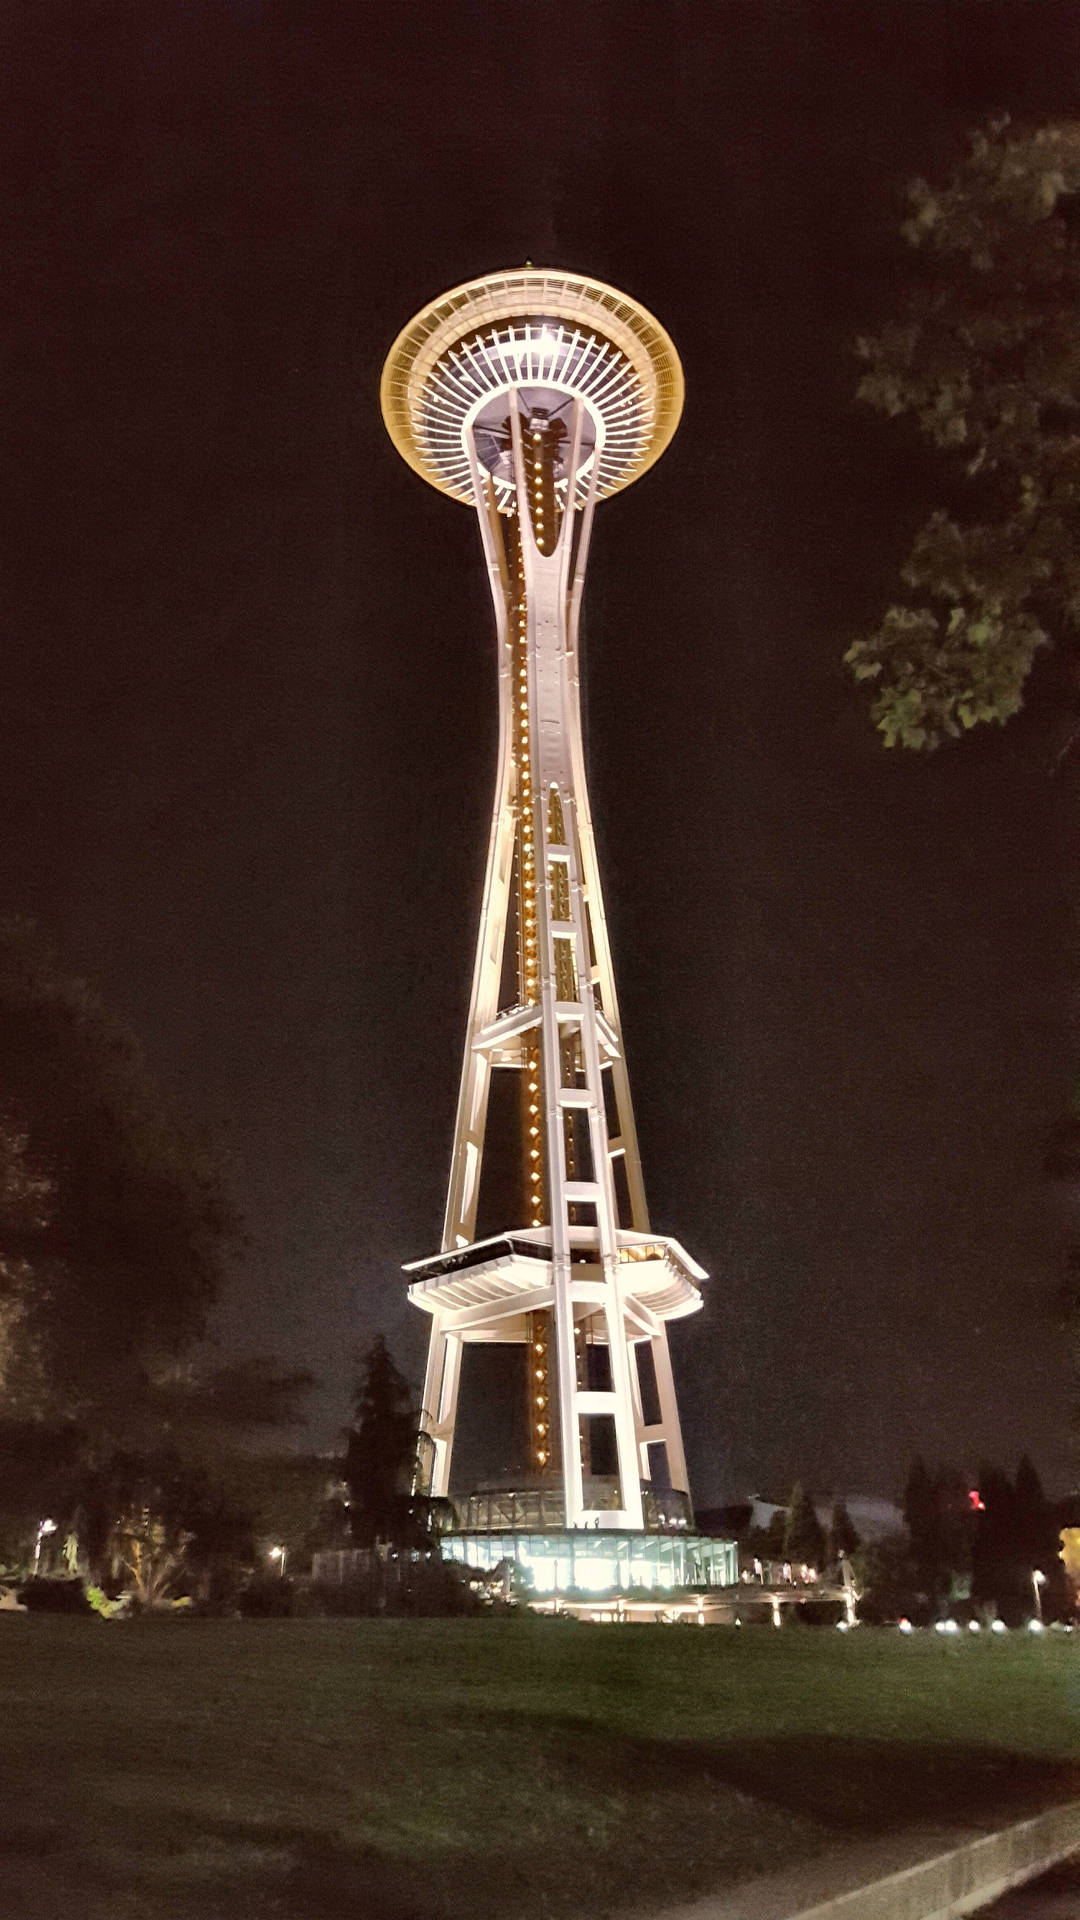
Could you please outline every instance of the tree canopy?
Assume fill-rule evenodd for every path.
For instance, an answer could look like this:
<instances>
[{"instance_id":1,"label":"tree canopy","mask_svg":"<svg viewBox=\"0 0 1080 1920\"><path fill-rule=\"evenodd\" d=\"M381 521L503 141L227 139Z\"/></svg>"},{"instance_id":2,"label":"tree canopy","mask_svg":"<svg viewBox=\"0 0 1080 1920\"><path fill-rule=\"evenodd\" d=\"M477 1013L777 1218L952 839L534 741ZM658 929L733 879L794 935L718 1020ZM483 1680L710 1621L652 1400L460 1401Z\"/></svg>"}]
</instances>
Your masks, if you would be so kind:
<instances>
[{"instance_id":1,"label":"tree canopy","mask_svg":"<svg viewBox=\"0 0 1080 1920\"><path fill-rule=\"evenodd\" d=\"M903 596L887 608L875 632L855 641L844 657L856 678L872 684L874 721L887 744L928 750L985 722L1004 723L1019 710L1036 653L1053 641L1080 662L1080 224L1080 122L1023 130L1001 120L972 135L968 152L943 185L912 181L903 233L917 258L899 311L857 345L864 367L857 396L882 414L906 421L941 454L944 500L916 534L902 568Z\"/></svg>"},{"instance_id":2,"label":"tree canopy","mask_svg":"<svg viewBox=\"0 0 1080 1920\"><path fill-rule=\"evenodd\" d=\"M402 1539L410 1532L411 1488L417 1448L417 1418L410 1386L395 1364L383 1336L379 1334L362 1357L353 1424L347 1435L345 1477L349 1490L350 1527L355 1545L366 1546Z\"/></svg>"},{"instance_id":3,"label":"tree canopy","mask_svg":"<svg viewBox=\"0 0 1080 1920\"><path fill-rule=\"evenodd\" d=\"M909 1538L912 1561L919 1587L935 1615L944 1613L965 1586L970 1574L973 1514L968 1483L959 1472L943 1464L931 1476L921 1456L915 1456L903 1495L903 1511Z\"/></svg>"},{"instance_id":4,"label":"tree canopy","mask_svg":"<svg viewBox=\"0 0 1080 1920\"><path fill-rule=\"evenodd\" d=\"M0 920L0 1411L7 1419L85 1419L117 1412L163 1375L206 1330L207 1315L241 1236L214 1156L161 1096L132 1034L110 1014L87 984L67 971L31 925Z\"/></svg>"},{"instance_id":5,"label":"tree canopy","mask_svg":"<svg viewBox=\"0 0 1080 1920\"><path fill-rule=\"evenodd\" d=\"M825 1549L825 1535L818 1519L812 1499L801 1483L796 1483L791 1495L784 1533L784 1558L790 1561L804 1562L816 1567L821 1567Z\"/></svg>"}]
</instances>

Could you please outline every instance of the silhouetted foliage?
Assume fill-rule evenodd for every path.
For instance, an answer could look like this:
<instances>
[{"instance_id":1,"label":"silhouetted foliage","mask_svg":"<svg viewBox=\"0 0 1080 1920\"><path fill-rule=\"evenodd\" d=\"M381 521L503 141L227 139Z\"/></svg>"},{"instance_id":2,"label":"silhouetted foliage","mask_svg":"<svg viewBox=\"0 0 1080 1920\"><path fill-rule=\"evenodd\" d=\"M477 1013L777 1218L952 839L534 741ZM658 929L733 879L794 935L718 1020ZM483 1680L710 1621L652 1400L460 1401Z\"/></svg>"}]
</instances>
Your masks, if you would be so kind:
<instances>
[{"instance_id":1,"label":"silhouetted foliage","mask_svg":"<svg viewBox=\"0 0 1080 1920\"><path fill-rule=\"evenodd\" d=\"M800 1483L796 1483L792 1493L784 1531L784 1558L793 1563L804 1563L819 1569L822 1564L825 1552L825 1537L811 1498Z\"/></svg>"},{"instance_id":2,"label":"silhouetted foliage","mask_svg":"<svg viewBox=\"0 0 1080 1920\"><path fill-rule=\"evenodd\" d=\"M905 1532L890 1535L861 1547L854 1556L853 1568L860 1597L858 1610L860 1618L871 1624L886 1624L906 1617L916 1624L922 1624L932 1619L932 1612L912 1550L909 1535Z\"/></svg>"},{"instance_id":3,"label":"silhouetted foliage","mask_svg":"<svg viewBox=\"0 0 1080 1920\"><path fill-rule=\"evenodd\" d=\"M1074 1452L1080 1439L1080 1246L1073 1244L1066 1251L1063 1274L1054 1299L1059 1328L1065 1338L1072 1369L1073 1389L1073 1430ZM1074 1197L1080 1190L1080 1089L1074 1092L1071 1110L1051 1130L1044 1158L1044 1170L1048 1177L1071 1188Z\"/></svg>"},{"instance_id":4,"label":"silhouetted foliage","mask_svg":"<svg viewBox=\"0 0 1080 1920\"><path fill-rule=\"evenodd\" d=\"M296 1611L296 1590L292 1580L272 1573L261 1573L243 1585L237 1594L237 1609L244 1618L291 1618Z\"/></svg>"},{"instance_id":5,"label":"silhouetted foliage","mask_svg":"<svg viewBox=\"0 0 1080 1920\"><path fill-rule=\"evenodd\" d=\"M971 1567L972 1513L968 1483L956 1470L941 1465L931 1478L921 1456L915 1457L904 1492L903 1509L910 1542L911 1559L919 1589L935 1617L946 1613L951 1602L966 1593Z\"/></svg>"},{"instance_id":6,"label":"silhouetted foliage","mask_svg":"<svg viewBox=\"0 0 1080 1920\"><path fill-rule=\"evenodd\" d=\"M218 1168L206 1147L178 1120L153 1083L134 1037L106 1011L86 983L70 975L29 925L0 920L0 1403L10 1418L92 1418L114 1426L205 1330L208 1312L240 1235Z\"/></svg>"},{"instance_id":7,"label":"silhouetted foliage","mask_svg":"<svg viewBox=\"0 0 1080 1920\"><path fill-rule=\"evenodd\" d=\"M433 1555L406 1552L392 1555L372 1549L361 1556L344 1581L316 1583L311 1590L311 1603L316 1611L333 1616L358 1617L376 1615L430 1617L474 1614L486 1610L489 1603L473 1589L471 1570Z\"/></svg>"},{"instance_id":8,"label":"silhouetted foliage","mask_svg":"<svg viewBox=\"0 0 1080 1920\"><path fill-rule=\"evenodd\" d=\"M912 181L903 235L917 255L900 311L857 347L865 366L858 397L889 417L904 417L940 452L951 503L934 512L915 538L902 571L905 596L888 608L876 632L852 645L845 656L856 678L874 683L873 718L886 743L926 749L987 721L1003 723L1019 709L1035 654L1052 640L1066 647L1075 695L1080 616L1080 371L1075 318L1080 288L1080 250L1075 213L1080 182L1080 123L1070 122L1026 131L1001 120L972 135L968 151L943 185Z\"/></svg>"},{"instance_id":9,"label":"silhouetted foliage","mask_svg":"<svg viewBox=\"0 0 1080 1920\"><path fill-rule=\"evenodd\" d=\"M56 1578L32 1577L22 1583L18 1590L19 1598L28 1611L54 1613L92 1618L93 1610L81 1580Z\"/></svg>"},{"instance_id":10,"label":"silhouetted foliage","mask_svg":"<svg viewBox=\"0 0 1080 1920\"><path fill-rule=\"evenodd\" d=\"M154 1604L177 1593L206 1589L229 1568L236 1579L254 1560L251 1517L231 1504L206 1473L167 1449L144 1455L117 1449L98 1466L85 1470L79 1483L74 1519L93 1581L111 1590L133 1589L145 1604Z\"/></svg>"},{"instance_id":11,"label":"silhouetted foliage","mask_svg":"<svg viewBox=\"0 0 1080 1920\"><path fill-rule=\"evenodd\" d=\"M360 1378L356 1393L354 1419L347 1436L344 1475L349 1491L349 1514L352 1539L357 1546L368 1547L383 1542L403 1545L424 1534L423 1501L411 1494L417 1443L417 1416L410 1387L394 1363L383 1336L378 1335L362 1358Z\"/></svg>"},{"instance_id":12,"label":"silhouetted foliage","mask_svg":"<svg viewBox=\"0 0 1080 1920\"><path fill-rule=\"evenodd\" d=\"M838 1499L833 1506L828 1530L826 1546L828 1558L834 1565L842 1556L849 1557L859 1548L860 1538L851 1520L846 1504L842 1499Z\"/></svg>"},{"instance_id":13,"label":"silhouetted foliage","mask_svg":"<svg viewBox=\"0 0 1080 1920\"><path fill-rule=\"evenodd\" d=\"M1043 1492L1038 1474L1026 1455L1020 1461L1014 1483L1001 1469L988 1464L980 1471L979 1492L984 1507L975 1517L972 1587L972 1597L980 1606L997 1612L1009 1624L1016 1624L1036 1614L1056 1615L1068 1612L1069 1602L1060 1555L1059 1523Z\"/></svg>"},{"instance_id":14,"label":"silhouetted foliage","mask_svg":"<svg viewBox=\"0 0 1080 1920\"><path fill-rule=\"evenodd\" d=\"M314 1384L313 1376L304 1369L283 1369L272 1356L255 1356L233 1360L225 1364L209 1365L205 1359L173 1369L168 1376L156 1383L153 1398L153 1413L159 1425L201 1443L203 1449L234 1444L239 1436L254 1436L307 1424L301 1403Z\"/></svg>"}]
</instances>

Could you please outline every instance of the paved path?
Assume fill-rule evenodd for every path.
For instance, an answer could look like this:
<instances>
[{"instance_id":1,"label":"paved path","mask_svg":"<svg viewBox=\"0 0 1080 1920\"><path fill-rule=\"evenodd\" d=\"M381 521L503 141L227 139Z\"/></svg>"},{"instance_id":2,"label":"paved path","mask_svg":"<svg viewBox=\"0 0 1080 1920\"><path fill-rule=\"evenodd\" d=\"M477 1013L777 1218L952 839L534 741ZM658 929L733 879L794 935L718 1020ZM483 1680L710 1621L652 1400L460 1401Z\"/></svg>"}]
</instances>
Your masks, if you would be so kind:
<instances>
[{"instance_id":1,"label":"paved path","mask_svg":"<svg viewBox=\"0 0 1080 1920\"><path fill-rule=\"evenodd\" d=\"M979 1920L1080 1920L1080 1854L1039 1879L1006 1895L991 1907L980 1910Z\"/></svg>"}]
</instances>

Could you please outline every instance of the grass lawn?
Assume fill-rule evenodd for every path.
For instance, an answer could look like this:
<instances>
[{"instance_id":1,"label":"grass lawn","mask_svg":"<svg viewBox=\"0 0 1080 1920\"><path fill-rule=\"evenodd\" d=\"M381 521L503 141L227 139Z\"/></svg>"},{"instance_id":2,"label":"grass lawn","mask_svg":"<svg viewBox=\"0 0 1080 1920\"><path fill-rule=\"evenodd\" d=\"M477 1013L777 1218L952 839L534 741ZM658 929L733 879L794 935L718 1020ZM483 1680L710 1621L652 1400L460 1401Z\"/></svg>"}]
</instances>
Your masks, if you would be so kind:
<instances>
[{"instance_id":1,"label":"grass lawn","mask_svg":"<svg viewBox=\"0 0 1080 1920\"><path fill-rule=\"evenodd\" d=\"M887 1632L590 1626L548 1621L147 1621L128 1624L0 1616L0 1912L99 1920L242 1920L270 1914L293 1920L466 1920L595 1913L683 1898L858 1837L919 1823L994 1822L1080 1793L1080 1638L898 1636Z\"/></svg>"}]
</instances>

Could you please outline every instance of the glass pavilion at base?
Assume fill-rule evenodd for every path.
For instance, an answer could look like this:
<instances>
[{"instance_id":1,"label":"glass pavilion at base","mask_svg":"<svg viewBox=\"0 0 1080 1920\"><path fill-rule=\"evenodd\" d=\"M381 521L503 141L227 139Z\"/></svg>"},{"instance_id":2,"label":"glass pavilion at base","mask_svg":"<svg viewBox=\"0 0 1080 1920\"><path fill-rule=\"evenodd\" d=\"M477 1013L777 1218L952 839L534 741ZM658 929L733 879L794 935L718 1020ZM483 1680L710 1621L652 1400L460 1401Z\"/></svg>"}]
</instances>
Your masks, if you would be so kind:
<instances>
[{"instance_id":1,"label":"glass pavilion at base","mask_svg":"<svg viewBox=\"0 0 1080 1920\"><path fill-rule=\"evenodd\" d=\"M497 629L499 740L494 804L441 1249L410 1266L410 1299L432 1318L423 1407L423 1490L448 1496L463 1347L477 1341L521 1348L528 1423L526 1474L559 1488L559 1528L513 1527L514 1557L589 1587L683 1583L716 1558L691 1533L686 1471L666 1325L699 1309L704 1272L671 1236L654 1232L648 1217L586 781L579 694L581 599L595 504L645 473L673 437L683 402L682 371L671 338L644 308L612 288L571 273L531 268L489 275L450 291L414 317L395 342L383 370L382 405L387 428L402 457L433 486L476 510ZM488 1134L504 1101L490 1098L495 1079L517 1079L513 1136L518 1189L494 1237L477 1233ZM490 1523L448 1535L444 1550L492 1566L508 1553ZM670 1486L684 1503L683 1531L653 1522L658 1488Z\"/></svg>"},{"instance_id":2,"label":"glass pavilion at base","mask_svg":"<svg viewBox=\"0 0 1080 1920\"><path fill-rule=\"evenodd\" d=\"M738 1583L737 1549L733 1543L689 1533L573 1529L547 1533L451 1532L443 1536L440 1547L442 1558L488 1572L509 1561L516 1565L538 1598L556 1595L646 1592L671 1593L698 1588L730 1588Z\"/></svg>"}]
</instances>

